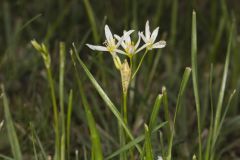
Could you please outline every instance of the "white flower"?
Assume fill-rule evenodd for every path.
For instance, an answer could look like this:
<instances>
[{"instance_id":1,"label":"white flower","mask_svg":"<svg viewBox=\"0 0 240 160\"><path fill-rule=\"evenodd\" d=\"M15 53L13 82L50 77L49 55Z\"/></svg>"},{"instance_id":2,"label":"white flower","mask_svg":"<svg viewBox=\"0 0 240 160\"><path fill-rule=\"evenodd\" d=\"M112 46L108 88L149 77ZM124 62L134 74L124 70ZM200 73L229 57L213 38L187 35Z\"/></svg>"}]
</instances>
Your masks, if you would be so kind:
<instances>
[{"instance_id":1,"label":"white flower","mask_svg":"<svg viewBox=\"0 0 240 160\"><path fill-rule=\"evenodd\" d=\"M162 156L158 156L157 160L163 160Z\"/></svg>"},{"instance_id":2,"label":"white flower","mask_svg":"<svg viewBox=\"0 0 240 160\"><path fill-rule=\"evenodd\" d=\"M105 34L106 38L105 43L104 41L105 46L100 46L96 45L86 44L90 49L100 51L107 51L114 55L116 54L114 53L118 53L125 54L124 52L118 49L118 48L123 40L124 40L125 37L130 35L134 30L131 30L127 32L119 39L117 44L116 45L115 39L114 39L112 34L108 26L109 25L105 25Z\"/></svg>"},{"instance_id":3,"label":"white flower","mask_svg":"<svg viewBox=\"0 0 240 160\"><path fill-rule=\"evenodd\" d=\"M155 48L164 48L166 45L166 41L159 41L155 43L155 41L157 37L159 29L159 27L156 28L152 33L151 35L149 24L149 21L147 21L145 27L145 35L141 32L140 34L143 40L144 41L147 48L147 49L151 50Z\"/></svg>"},{"instance_id":4,"label":"white flower","mask_svg":"<svg viewBox=\"0 0 240 160\"><path fill-rule=\"evenodd\" d=\"M129 56L130 57L137 53L146 47L147 46L142 47L138 49L138 47L140 43L141 38L140 31L138 34L138 40L136 44L131 40L130 34L125 34L128 32L124 31L124 35L126 35L124 39L121 43L121 45L125 51L125 55ZM114 36L119 42L121 39L121 37L115 34Z\"/></svg>"}]
</instances>

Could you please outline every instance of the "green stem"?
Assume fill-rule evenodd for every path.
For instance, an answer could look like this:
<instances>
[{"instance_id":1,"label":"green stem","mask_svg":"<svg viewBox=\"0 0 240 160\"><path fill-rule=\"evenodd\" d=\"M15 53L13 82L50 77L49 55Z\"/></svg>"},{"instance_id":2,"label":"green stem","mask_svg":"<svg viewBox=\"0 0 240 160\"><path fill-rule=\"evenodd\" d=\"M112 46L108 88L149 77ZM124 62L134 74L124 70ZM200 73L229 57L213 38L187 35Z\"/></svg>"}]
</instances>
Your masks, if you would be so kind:
<instances>
[{"instance_id":1,"label":"green stem","mask_svg":"<svg viewBox=\"0 0 240 160\"><path fill-rule=\"evenodd\" d=\"M140 61L140 63L139 63L137 68L134 73L131 79L135 79L134 78L136 75L141 66L144 59L148 51L147 48L146 50Z\"/></svg>"},{"instance_id":2,"label":"green stem","mask_svg":"<svg viewBox=\"0 0 240 160\"><path fill-rule=\"evenodd\" d=\"M59 100L60 108L61 122L60 127L61 125L61 136L66 136L65 133L65 119L64 102L64 82L65 66L65 52L66 54L65 44L62 42L60 42L60 51L59 62L60 66L59 79ZM62 144L61 142L61 146L64 150L65 148L65 142L64 140ZM63 157L60 158L66 157L65 156L64 154ZM65 137L64 138L65 140Z\"/></svg>"},{"instance_id":3,"label":"green stem","mask_svg":"<svg viewBox=\"0 0 240 160\"><path fill-rule=\"evenodd\" d=\"M133 67L133 57L131 57L133 56L129 57L130 61L130 68L132 71Z\"/></svg>"},{"instance_id":4,"label":"green stem","mask_svg":"<svg viewBox=\"0 0 240 160\"><path fill-rule=\"evenodd\" d=\"M60 153L59 152L60 146L59 131L58 116L57 106L55 93L54 88L54 82L53 80L51 71L49 67L46 67L47 71L48 78L50 89L52 101L53 108L54 120L54 127L56 136L55 140L56 138L56 145L57 153ZM60 156L57 154L58 157Z\"/></svg>"},{"instance_id":5,"label":"green stem","mask_svg":"<svg viewBox=\"0 0 240 160\"><path fill-rule=\"evenodd\" d=\"M124 121L126 125L128 124L127 111L127 93L123 93L123 113Z\"/></svg>"},{"instance_id":6,"label":"green stem","mask_svg":"<svg viewBox=\"0 0 240 160\"><path fill-rule=\"evenodd\" d=\"M128 122L127 115L127 93L123 93L123 105L121 110L124 120L124 122L127 126L127 120ZM126 134L121 125L120 128L120 143L121 147L125 146L127 142L126 138ZM127 154L126 152L122 152L124 153L120 154L120 160L127 160Z\"/></svg>"}]
</instances>

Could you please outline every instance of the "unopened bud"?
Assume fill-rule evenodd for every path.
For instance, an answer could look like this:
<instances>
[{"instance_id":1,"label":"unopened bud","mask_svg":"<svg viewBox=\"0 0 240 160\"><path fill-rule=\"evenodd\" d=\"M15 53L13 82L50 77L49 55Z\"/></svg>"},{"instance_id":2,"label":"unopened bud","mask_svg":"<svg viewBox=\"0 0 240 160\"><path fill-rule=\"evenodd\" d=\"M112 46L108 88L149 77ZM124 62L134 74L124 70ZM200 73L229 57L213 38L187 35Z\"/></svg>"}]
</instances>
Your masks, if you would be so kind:
<instances>
[{"instance_id":1,"label":"unopened bud","mask_svg":"<svg viewBox=\"0 0 240 160\"><path fill-rule=\"evenodd\" d=\"M126 94L128 89L131 78L131 70L126 59L125 60L123 64L122 64L120 69L122 82L123 93Z\"/></svg>"}]
</instances>

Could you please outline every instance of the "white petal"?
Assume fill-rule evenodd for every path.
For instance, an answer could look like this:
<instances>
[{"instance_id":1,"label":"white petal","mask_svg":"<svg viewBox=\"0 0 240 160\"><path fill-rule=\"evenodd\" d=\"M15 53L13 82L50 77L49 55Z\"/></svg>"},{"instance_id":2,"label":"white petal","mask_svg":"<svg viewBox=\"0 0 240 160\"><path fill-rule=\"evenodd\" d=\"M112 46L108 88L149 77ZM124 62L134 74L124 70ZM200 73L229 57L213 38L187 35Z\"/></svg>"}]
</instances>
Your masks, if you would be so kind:
<instances>
[{"instance_id":1,"label":"white petal","mask_svg":"<svg viewBox=\"0 0 240 160\"><path fill-rule=\"evenodd\" d=\"M134 30L131 30L124 33L124 34L118 42L116 46L118 47L122 42L124 39L125 41L125 37L130 35L130 34L134 32Z\"/></svg>"},{"instance_id":2,"label":"white petal","mask_svg":"<svg viewBox=\"0 0 240 160\"><path fill-rule=\"evenodd\" d=\"M119 41L121 40L121 37L115 34L114 33L114 37ZM126 46L124 42L125 41L122 41L121 45L125 50Z\"/></svg>"},{"instance_id":3,"label":"white petal","mask_svg":"<svg viewBox=\"0 0 240 160\"><path fill-rule=\"evenodd\" d=\"M153 44L152 48L164 48L166 45L166 41L160 41L158 42L154 44Z\"/></svg>"},{"instance_id":4,"label":"white petal","mask_svg":"<svg viewBox=\"0 0 240 160\"><path fill-rule=\"evenodd\" d=\"M152 33L151 38L152 43L154 43L158 34L159 28L158 26Z\"/></svg>"},{"instance_id":5,"label":"white petal","mask_svg":"<svg viewBox=\"0 0 240 160\"><path fill-rule=\"evenodd\" d=\"M125 55L127 54L123 51L118 49L114 50L118 53Z\"/></svg>"},{"instance_id":6,"label":"white petal","mask_svg":"<svg viewBox=\"0 0 240 160\"><path fill-rule=\"evenodd\" d=\"M113 40L113 36L108 26L109 25L105 25L105 35L108 42L109 42Z\"/></svg>"},{"instance_id":7,"label":"white petal","mask_svg":"<svg viewBox=\"0 0 240 160\"><path fill-rule=\"evenodd\" d=\"M138 49L135 53L135 54L139 52L148 46L148 44L144 44L143 46Z\"/></svg>"},{"instance_id":8,"label":"white petal","mask_svg":"<svg viewBox=\"0 0 240 160\"><path fill-rule=\"evenodd\" d=\"M147 39L146 38L141 31L140 35L144 42L145 43L147 43Z\"/></svg>"},{"instance_id":9,"label":"white petal","mask_svg":"<svg viewBox=\"0 0 240 160\"><path fill-rule=\"evenodd\" d=\"M100 51L108 51L106 47L102 46L93 45L87 44L86 44L90 49Z\"/></svg>"},{"instance_id":10,"label":"white petal","mask_svg":"<svg viewBox=\"0 0 240 160\"><path fill-rule=\"evenodd\" d=\"M135 46L133 47L136 49L137 49L140 43L141 38L140 31L138 34L138 40Z\"/></svg>"},{"instance_id":11,"label":"white petal","mask_svg":"<svg viewBox=\"0 0 240 160\"><path fill-rule=\"evenodd\" d=\"M145 27L145 33L146 39L150 39L150 32L149 21L147 20Z\"/></svg>"},{"instance_id":12,"label":"white petal","mask_svg":"<svg viewBox=\"0 0 240 160\"><path fill-rule=\"evenodd\" d=\"M114 37L119 41L121 38L119 35L114 34Z\"/></svg>"},{"instance_id":13,"label":"white petal","mask_svg":"<svg viewBox=\"0 0 240 160\"><path fill-rule=\"evenodd\" d=\"M126 35L125 38L125 42L127 43L131 43L131 40L130 35ZM124 35L128 32L124 31Z\"/></svg>"}]
</instances>

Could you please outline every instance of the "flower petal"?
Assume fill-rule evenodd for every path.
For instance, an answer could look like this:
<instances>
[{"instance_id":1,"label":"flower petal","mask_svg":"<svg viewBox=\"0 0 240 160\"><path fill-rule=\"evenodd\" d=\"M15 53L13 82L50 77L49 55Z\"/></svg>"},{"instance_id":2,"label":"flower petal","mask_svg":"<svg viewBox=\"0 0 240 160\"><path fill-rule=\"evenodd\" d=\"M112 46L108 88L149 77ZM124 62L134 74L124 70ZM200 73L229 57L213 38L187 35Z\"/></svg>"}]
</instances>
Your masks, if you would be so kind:
<instances>
[{"instance_id":1,"label":"flower petal","mask_svg":"<svg viewBox=\"0 0 240 160\"><path fill-rule=\"evenodd\" d=\"M158 26L152 33L151 38L151 42L154 43L158 34L159 28Z\"/></svg>"},{"instance_id":2,"label":"flower petal","mask_svg":"<svg viewBox=\"0 0 240 160\"><path fill-rule=\"evenodd\" d=\"M131 43L131 40L130 35L126 35L125 38L125 42L127 43ZM124 34L128 33L126 32L128 31L124 31Z\"/></svg>"},{"instance_id":3,"label":"flower petal","mask_svg":"<svg viewBox=\"0 0 240 160\"><path fill-rule=\"evenodd\" d=\"M129 36L132 32L133 34L134 30L130 30L124 33L124 34L118 42L116 46L116 47L120 47L119 46L122 42L123 41L124 41L126 36Z\"/></svg>"},{"instance_id":4,"label":"flower petal","mask_svg":"<svg viewBox=\"0 0 240 160\"><path fill-rule=\"evenodd\" d=\"M135 51L137 49L140 43L141 37L140 32L138 32L138 40L134 47Z\"/></svg>"},{"instance_id":5,"label":"flower petal","mask_svg":"<svg viewBox=\"0 0 240 160\"><path fill-rule=\"evenodd\" d=\"M164 48L166 45L166 41L160 41L158 42L154 44L153 44L152 48Z\"/></svg>"},{"instance_id":6,"label":"flower petal","mask_svg":"<svg viewBox=\"0 0 240 160\"><path fill-rule=\"evenodd\" d=\"M102 46L93 45L89 44L86 44L90 49L100 51L108 51L106 47Z\"/></svg>"},{"instance_id":7,"label":"flower petal","mask_svg":"<svg viewBox=\"0 0 240 160\"><path fill-rule=\"evenodd\" d=\"M146 39L150 39L150 33L151 35L150 31L149 22L148 19L145 25L145 33Z\"/></svg>"},{"instance_id":8,"label":"flower petal","mask_svg":"<svg viewBox=\"0 0 240 160\"><path fill-rule=\"evenodd\" d=\"M127 55L126 52L123 51L119 49L114 50L118 53L125 55Z\"/></svg>"},{"instance_id":9,"label":"flower petal","mask_svg":"<svg viewBox=\"0 0 240 160\"><path fill-rule=\"evenodd\" d=\"M105 35L108 42L111 42L113 40L113 36L108 26L109 25L105 25Z\"/></svg>"},{"instance_id":10,"label":"flower petal","mask_svg":"<svg viewBox=\"0 0 240 160\"><path fill-rule=\"evenodd\" d=\"M135 53L135 54L139 52L148 46L148 44L144 44L143 46L138 49Z\"/></svg>"},{"instance_id":11,"label":"flower petal","mask_svg":"<svg viewBox=\"0 0 240 160\"><path fill-rule=\"evenodd\" d=\"M114 33L114 37L119 41L121 40L121 37L115 34ZM126 47L126 43L125 45L124 41L122 41L121 45L125 50Z\"/></svg>"},{"instance_id":12,"label":"flower petal","mask_svg":"<svg viewBox=\"0 0 240 160\"><path fill-rule=\"evenodd\" d=\"M145 43L147 43L147 39L146 38L141 31L140 35L144 42Z\"/></svg>"}]
</instances>

